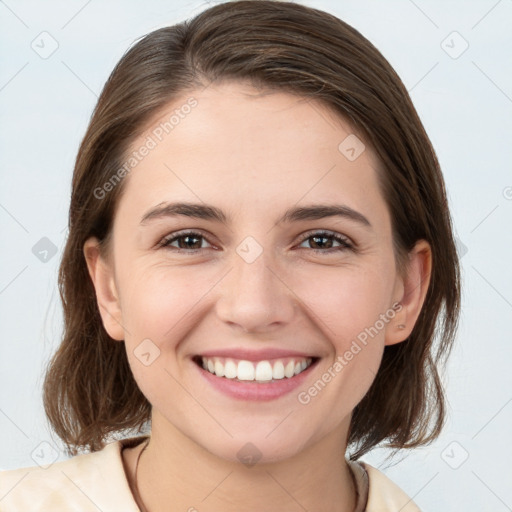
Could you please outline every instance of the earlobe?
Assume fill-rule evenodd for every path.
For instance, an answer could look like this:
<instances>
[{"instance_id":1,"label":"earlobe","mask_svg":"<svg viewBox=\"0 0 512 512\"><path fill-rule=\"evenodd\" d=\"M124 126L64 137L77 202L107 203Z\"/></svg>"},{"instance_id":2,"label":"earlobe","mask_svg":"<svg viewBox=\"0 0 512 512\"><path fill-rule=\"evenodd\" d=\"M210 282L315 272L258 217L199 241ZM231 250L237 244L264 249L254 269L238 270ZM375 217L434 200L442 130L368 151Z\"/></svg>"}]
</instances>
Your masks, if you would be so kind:
<instances>
[{"instance_id":1,"label":"earlobe","mask_svg":"<svg viewBox=\"0 0 512 512\"><path fill-rule=\"evenodd\" d=\"M111 338L120 341L124 340L124 330L122 326L122 315L118 292L115 284L113 266L102 257L99 246L99 242L95 237L91 237L85 242L83 250L89 273L95 289L98 307L103 323L105 329Z\"/></svg>"},{"instance_id":2,"label":"earlobe","mask_svg":"<svg viewBox=\"0 0 512 512\"><path fill-rule=\"evenodd\" d=\"M409 337L419 316L426 297L429 285L432 266L432 255L431 248L427 241L419 240L409 254L409 259L405 275L404 277L397 277L398 282L396 286L399 290L396 302L398 302L399 306L392 322L390 322L386 330L385 345L392 345L405 340Z\"/></svg>"}]
</instances>

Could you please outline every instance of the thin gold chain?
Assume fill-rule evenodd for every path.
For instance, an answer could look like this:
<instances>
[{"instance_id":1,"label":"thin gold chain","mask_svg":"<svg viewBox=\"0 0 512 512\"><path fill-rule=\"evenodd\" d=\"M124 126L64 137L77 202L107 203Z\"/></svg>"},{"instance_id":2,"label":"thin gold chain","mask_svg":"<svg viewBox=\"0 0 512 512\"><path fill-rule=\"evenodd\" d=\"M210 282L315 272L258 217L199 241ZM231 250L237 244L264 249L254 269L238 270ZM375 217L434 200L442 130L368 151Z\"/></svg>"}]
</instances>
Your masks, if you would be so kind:
<instances>
[{"instance_id":1,"label":"thin gold chain","mask_svg":"<svg viewBox=\"0 0 512 512\"><path fill-rule=\"evenodd\" d=\"M139 453L136 461L134 479L134 488L136 496L137 503L143 512L148 512L140 495L140 493L138 487L137 475L139 462L141 456L144 451L147 447L149 443L149 437L148 439L141 451Z\"/></svg>"}]
</instances>

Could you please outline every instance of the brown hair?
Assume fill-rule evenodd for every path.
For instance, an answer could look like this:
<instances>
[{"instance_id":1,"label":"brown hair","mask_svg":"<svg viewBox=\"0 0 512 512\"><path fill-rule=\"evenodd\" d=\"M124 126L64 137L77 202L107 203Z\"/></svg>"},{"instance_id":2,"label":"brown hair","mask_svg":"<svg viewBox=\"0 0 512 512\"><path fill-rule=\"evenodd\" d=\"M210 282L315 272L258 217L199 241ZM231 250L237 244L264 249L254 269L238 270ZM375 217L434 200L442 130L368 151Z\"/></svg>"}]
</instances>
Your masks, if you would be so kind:
<instances>
[{"instance_id":1,"label":"brown hair","mask_svg":"<svg viewBox=\"0 0 512 512\"><path fill-rule=\"evenodd\" d=\"M64 332L60 347L50 362L44 382L44 408L51 425L73 456L82 448L95 452L103 447L108 435L141 429L150 419L151 405L139 389L131 373L123 343L113 341L103 327L92 282L88 274L82 246L91 235L104 242L108 239L124 181L99 200L94 193L120 169L131 143L158 111L179 95L218 80L244 80L266 90L278 90L320 101L358 130L380 159L379 181L390 212L398 269L417 240L424 239L431 244L433 264L428 292L420 315L408 341L385 347L381 366L368 392L354 409L347 443L356 449L349 457L354 460L385 440L394 449L417 447L435 440L444 425L446 409L439 369L451 350L458 322L460 302L460 272L442 174L436 155L403 83L381 53L356 30L333 15L292 2L265 0L228 2L209 8L190 20L152 32L140 40L123 56L106 82L77 155L72 184L68 237L59 271L59 288L64 310Z\"/></svg>"}]
</instances>

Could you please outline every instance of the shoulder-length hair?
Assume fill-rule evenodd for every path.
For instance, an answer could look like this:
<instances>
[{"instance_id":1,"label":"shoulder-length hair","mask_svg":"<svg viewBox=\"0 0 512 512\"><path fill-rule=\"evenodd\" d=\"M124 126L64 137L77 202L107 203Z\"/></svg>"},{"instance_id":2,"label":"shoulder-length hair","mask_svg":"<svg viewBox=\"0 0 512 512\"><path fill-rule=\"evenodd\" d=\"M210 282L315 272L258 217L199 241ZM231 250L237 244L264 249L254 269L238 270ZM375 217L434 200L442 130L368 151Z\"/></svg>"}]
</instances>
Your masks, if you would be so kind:
<instances>
[{"instance_id":1,"label":"shoulder-length hair","mask_svg":"<svg viewBox=\"0 0 512 512\"><path fill-rule=\"evenodd\" d=\"M420 238L431 244L433 265L426 299L412 333L406 341L385 347L378 373L366 395L353 410L347 446L355 448L350 457L353 461L383 441L393 449L409 448L427 444L438 437L444 424L446 408L439 368L449 355L456 332L460 305L460 272L443 178L435 152L403 83L385 58L362 34L335 16L292 2L262 0L225 2L205 10L190 20L149 33L128 50L112 71L98 101L78 153L73 175L67 239L59 271L59 289L64 311L63 340L49 363L43 386L44 407L49 422L72 456L82 449L97 451L104 446L108 435L141 429L150 419L151 405L135 383L128 363L124 343L112 341L103 326L83 252L84 241L95 235L106 247L123 182L99 198L97 192L121 168L131 143L154 116L174 98L218 80L247 81L262 89L286 92L319 101L357 130L379 158L378 179L391 216L397 268L402 269L408 253Z\"/></svg>"}]
</instances>

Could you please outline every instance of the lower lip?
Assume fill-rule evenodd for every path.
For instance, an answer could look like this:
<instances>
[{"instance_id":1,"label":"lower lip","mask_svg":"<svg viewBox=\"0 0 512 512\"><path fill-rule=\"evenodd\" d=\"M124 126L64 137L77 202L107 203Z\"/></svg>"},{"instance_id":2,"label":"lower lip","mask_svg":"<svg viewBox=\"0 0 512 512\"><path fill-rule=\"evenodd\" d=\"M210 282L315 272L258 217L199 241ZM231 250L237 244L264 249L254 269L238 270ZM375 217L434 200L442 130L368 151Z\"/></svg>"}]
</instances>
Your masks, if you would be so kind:
<instances>
[{"instance_id":1,"label":"lower lip","mask_svg":"<svg viewBox=\"0 0 512 512\"><path fill-rule=\"evenodd\" d=\"M214 375L193 362L194 366L198 369L203 378L219 391L233 398L242 400L265 401L276 399L289 393L304 383L308 376L319 360L315 360L310 366L300 373L290 378L285 378L275 382L260 383L253 381L239 381Z\"/></svg>"}]
</instances>

